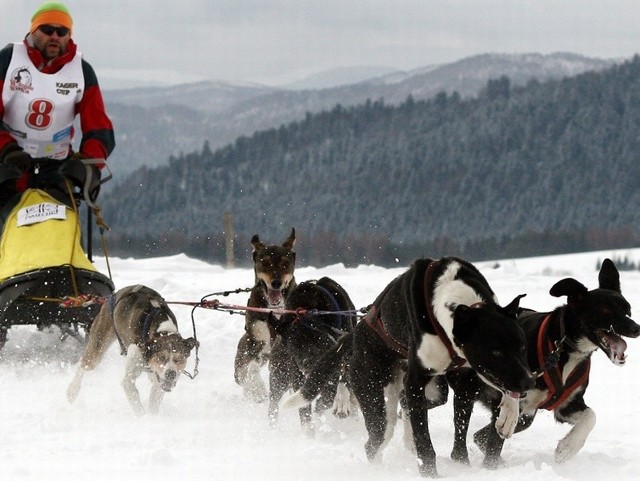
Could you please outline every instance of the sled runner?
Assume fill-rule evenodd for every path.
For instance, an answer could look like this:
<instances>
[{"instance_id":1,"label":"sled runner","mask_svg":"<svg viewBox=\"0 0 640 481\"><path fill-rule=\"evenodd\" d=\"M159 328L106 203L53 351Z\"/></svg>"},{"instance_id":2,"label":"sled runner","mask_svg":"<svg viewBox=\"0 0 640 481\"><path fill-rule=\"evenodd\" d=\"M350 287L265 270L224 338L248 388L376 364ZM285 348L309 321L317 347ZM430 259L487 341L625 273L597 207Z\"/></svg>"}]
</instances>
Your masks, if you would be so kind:
<instances>
[{"instance_id":1,"label":"sled runner","mask_svg":"<svg viewBox=\"0 0 640 481\"><path fill-rule=\"evenodd\" d=\"M59 326L63 334L79 335L79 327L88 332L92 321L101 305L91 300L110 296L114 290L113 282L97 270L91 261L91 244L88 242L88 256L82 246L79 210L82 201L93 206L101 184L99 172L93 165L99 161L92 159L62 162L41 158L29 172L28 188L7 200L1 208L0 217L3 222L0 240L0 349L6 341L8 328L15 325L36 325L39 329L53 325ZM6 199L19 175L9 169L10 166L0 165L0 191ZM87 238L90 238L92 217L87 215Z\"/></svg>"}]
</instances>

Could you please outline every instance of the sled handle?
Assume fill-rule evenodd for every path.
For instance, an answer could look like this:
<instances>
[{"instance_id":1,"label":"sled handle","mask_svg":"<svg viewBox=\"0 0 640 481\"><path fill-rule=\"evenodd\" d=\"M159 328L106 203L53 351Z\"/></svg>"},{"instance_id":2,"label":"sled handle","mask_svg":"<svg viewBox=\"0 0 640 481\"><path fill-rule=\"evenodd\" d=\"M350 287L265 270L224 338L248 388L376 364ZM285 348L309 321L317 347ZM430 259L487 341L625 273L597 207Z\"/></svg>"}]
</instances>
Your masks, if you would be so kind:
<instances>
[{"instance_id":1,"label":"sled handle","mask_svg":"<svg viewBox=\"0 0 640 481\"><path fill-rule=\"evenodd\" d=\"M94 171L91 167L101 165L108 171L108 175L105 177L100 179L99 185L102 185L112 179L113 175L105 159L97 158L88 158L79 160L84 164L86 172L83 188L83 196L87 205L93 209L97 208L97 206L91 199L89 190L92 183Z\"/></svg>"}]
</instances>

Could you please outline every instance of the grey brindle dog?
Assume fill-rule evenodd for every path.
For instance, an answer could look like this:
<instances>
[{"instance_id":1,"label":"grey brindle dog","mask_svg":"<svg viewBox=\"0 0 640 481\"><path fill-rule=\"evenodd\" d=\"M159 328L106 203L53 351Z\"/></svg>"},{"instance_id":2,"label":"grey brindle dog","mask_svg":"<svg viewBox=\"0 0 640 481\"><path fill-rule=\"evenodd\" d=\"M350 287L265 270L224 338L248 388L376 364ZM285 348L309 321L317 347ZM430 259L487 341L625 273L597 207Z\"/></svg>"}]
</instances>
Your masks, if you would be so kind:
<instances>
[{"instance_id":1,"label":"grey brindle dog","mask_svg":"<svg viewBox=\"0 0 640 481\"><path fill-rule=\"evenodd\" d=\"M136 414L143 414L144 410L135 381L144 371L148 372L151 383L151 390L149 398L149 408L152 413L157 413L165 392L169 392L174 388L181 373L185 369L188 357L198 342L193 338L183 338L179 332L176 317L160 294L148 287L140 285L133 285L119 290L109 301L104 303L91 326L86 348L82 356L74 378L67 391L68 402L74 402L78 395L85 372L93 370L99 364L108 348L118 339L122 353L126 355L125 371L122 386L129 401Z\"/></svg>"}]
</instances>

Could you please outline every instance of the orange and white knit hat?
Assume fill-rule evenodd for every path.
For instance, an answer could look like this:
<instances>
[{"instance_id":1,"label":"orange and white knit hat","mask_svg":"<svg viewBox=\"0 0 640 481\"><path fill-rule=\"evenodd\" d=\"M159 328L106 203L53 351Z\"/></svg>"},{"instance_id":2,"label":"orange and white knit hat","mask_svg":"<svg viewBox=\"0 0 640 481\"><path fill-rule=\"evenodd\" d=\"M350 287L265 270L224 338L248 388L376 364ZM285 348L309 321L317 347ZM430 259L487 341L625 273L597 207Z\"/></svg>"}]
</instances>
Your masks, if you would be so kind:
<instances>
[{"instance_id":1,"label":"orange and white knit hat","mask_svg":"<svg viewBox=\"0 0 640 481\"><path fill-rule=\"evenodd\" d=\"M72 29L73 23L72 18L66 6L60 2L49 1L44 3L36 10L31 19L31 25L30 32L32 33L42 25L51 24L56 24L67 28Z\"/></svg>"}]
</instances>

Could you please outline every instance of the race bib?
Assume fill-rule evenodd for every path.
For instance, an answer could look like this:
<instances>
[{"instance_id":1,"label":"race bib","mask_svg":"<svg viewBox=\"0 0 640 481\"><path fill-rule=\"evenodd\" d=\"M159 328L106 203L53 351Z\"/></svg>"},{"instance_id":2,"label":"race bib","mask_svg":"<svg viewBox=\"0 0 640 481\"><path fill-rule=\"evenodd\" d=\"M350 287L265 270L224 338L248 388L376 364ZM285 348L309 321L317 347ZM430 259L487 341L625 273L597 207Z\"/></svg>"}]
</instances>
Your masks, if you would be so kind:
<instances>
[{"instance_id":1,"label":"race bib","mask_svg":"<svg viewBox=\"0 0 640 481\"><path fill-rule=\"evenodd\" d=\"M66 219L66 207L63 205L44 202L20 209L17 214L17 226L19 227L39 223L51 219L58 219L62 220Z\"/></svg>"}]
</instances>

